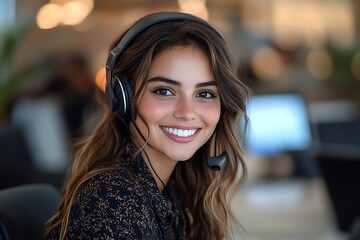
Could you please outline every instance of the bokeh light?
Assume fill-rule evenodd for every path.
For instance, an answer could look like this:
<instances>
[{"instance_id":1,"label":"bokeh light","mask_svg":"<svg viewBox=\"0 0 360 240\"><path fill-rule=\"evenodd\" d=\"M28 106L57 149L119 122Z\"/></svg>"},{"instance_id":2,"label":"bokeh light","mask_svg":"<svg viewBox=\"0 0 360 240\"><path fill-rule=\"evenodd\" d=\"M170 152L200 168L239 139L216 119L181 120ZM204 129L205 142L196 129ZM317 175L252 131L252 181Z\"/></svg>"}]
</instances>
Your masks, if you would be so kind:
<instances>
[{"instance_id":1,"label":"bokeh light","mask_svg":"<svg viewBox=\"0 0 360 240\"><path fill-rule=\"evenodd\" d=\"M61 22L63 18L64 13L63 9L60 5L49 3L51 4L46 4L41 7L37 15L36 21L39 28L44 29L50 29L55 27L59 25Z\"/></svg>"},{"instance_id":2,"label":"bokeh light","mask_svg":"<svg viewBox=\"0 0 360 240\"><path fill-rule=\"evenodd\" d=\"M97 72L96 77L95 79L96 83L100 89L104 92L105 92L106 80L106 72L105 67L103 67Z\"/></svg>"},{"instance_id":3,"label":"bokeh light","mask_svg":"<svg viewBox=\"0 0 360 240\"><path fill-rule=\"evenodd\" d=\"M328 52L327 52L323 50L317 50L315 51L311 51L308 55L306 60L306 64L309 71L312 76L320 80L324 80L329 78L331 75L333 69L333 65L331 57Z\"/></svg>"},{"instance_id":4,"label":"bokeh light","mask_svg":"<svg viewBox=\"0 0 360 240\"><path fill-rule=\"evenodd\" d=\"M88 8L83 3L76 1L72 1L63 5L64 11L64 16L62 20L62 23L66 25L75 25L80 23L84 20L88 13Z\"/></svg>"},{"instance_id":5,"label":"bokeh light","mask_svg":"<svg viewBox=\"0 0 360 240\"><path fill-rule=\"evenodd\" d=\"M254 54L254 55L251 61L251 66L255 74L256 75L262 80L269 81L278 80L284 72L285 67L282 59L279 53L274 49L270 47L264 47L260 49Z\"/></svg>"},{"instance_id":6,"label":"bokeh light","mask_svg":"<svg viewBox=\"0 0 360 240\"><path fill-rule=\"evenodd\" d=\"M50 3L43 5L38 12L37 17L37 23L40 29L50 29L56 27L61 24L66 25L77 25L84 21L85 18L90 14L93 9L94 5L94 0L66 0L62 1L58 0L51 0Z\"/></svg>"},{"instance_id":7,"label":"bokeh light","mask_svg":"<svg viewBox=\"0 0 360 240\"><path fill-rule=\"evenodd\" d=\"M178 0L178 4L180 8L181 11L187 13L195 15L205 20L208 20L209 18L209 14L208 10L206 6L206 1L204 0Z\"/></svg>"}]
</instances>

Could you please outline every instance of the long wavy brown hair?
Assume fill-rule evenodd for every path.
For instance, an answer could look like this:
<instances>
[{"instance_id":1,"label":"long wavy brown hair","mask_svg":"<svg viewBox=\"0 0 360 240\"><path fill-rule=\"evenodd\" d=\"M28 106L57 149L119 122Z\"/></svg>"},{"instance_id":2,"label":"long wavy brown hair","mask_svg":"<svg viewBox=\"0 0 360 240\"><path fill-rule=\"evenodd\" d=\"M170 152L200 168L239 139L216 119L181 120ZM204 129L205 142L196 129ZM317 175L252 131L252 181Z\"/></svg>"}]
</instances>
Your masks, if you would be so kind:
<instances>
[{"instance_id":1,"label":"long wavy brown hair","mask_svg":"<svg viewBox=\"0 0 360 240\"><path fill-rule=\"evenodd\" d=\"M233 195L244 183L247 173L240 136L242 136L240 121L247 123L246 106L251 92L236 74L235 66L232 62L226 45L223 39L212 29L196 22L184 20L180 21L165 22L154 25L144 31L135 38L118 59L115 65L113 74L125 74L130 81L133 89L139 89L134 95L131 109L133 117L140 117L136 105L145 86L148 73L153 60L158 54L175 46L194 46L202 50L208 57L211 64L221 99L222 109L221 116L214 134L210 140L203 146L187 161L178 163L172 176L179 188L181 199L188 220L187 234L189 239L215 239L234 238L232 231L233 226L239 226L236 216L231 210L230 201ZM92 134L81 142L81 147L76 155L58 212L50 220L44 235L48 235L56 229L60 229L60 239L64 239L66 232L72 205L83 185L91 178L100 173L119 168L115 163L125 145L132 141L124 129L124 125L115 114L107 110L102 120ZM227 151L227 161L224 168L220 171L211 171L207 165L208 158L214 154L215 143L220 152ZM112 44L111 49L119 43L120 38Z\"/></svg>"}]
</instances>

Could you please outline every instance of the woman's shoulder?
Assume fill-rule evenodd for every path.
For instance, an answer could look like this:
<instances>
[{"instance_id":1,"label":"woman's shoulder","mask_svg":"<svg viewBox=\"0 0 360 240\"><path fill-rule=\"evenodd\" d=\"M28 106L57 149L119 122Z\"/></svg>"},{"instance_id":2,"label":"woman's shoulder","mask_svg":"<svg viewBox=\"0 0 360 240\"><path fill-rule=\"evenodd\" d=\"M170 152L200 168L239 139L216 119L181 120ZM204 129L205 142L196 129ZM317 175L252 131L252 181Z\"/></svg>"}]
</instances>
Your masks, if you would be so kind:
<instances>
[{"instance_id":1,"label":"woman's shoulder","mask_svg":"<svg viewBox=\"0 0 360 240\"><path fill-rule=\"evenodd\" d=\"M144 222L150 222L154 217L151 206L151 199L134 174L125 169L115 170L103 172L93 177L83 185L73 204L69 218L69 224L67 232L69 239L73 239L73 237L90 239L93 238L102 239L107 237L110 239L118 238L125 239L142 239L137 236L144 236L151 235L152 229L149 224L144 224Z\"/></svg>"},{"instance_id":2,"label":"woman's shoulder","mask_svg":"<svg viewBox=\"0 0 360 240\"><path fill-rule=\"evenodd\" d=\"M135 175L127 169L118 169L116 170L111 170L98 174L85 183L82 189L79 194L80 198L94 197L103 198L115 198L119 200L123 196L129 196L133 197L142 196L145 194L145 190L142 185L142 184Z\"/></svg>"}]
</instances>

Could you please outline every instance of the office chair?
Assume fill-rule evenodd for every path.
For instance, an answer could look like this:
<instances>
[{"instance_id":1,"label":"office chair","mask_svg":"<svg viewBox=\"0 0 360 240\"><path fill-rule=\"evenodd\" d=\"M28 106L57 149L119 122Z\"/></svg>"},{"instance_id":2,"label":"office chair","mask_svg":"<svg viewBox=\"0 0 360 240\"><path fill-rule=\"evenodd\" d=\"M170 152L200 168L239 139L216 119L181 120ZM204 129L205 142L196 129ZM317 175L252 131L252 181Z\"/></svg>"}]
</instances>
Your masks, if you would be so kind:
<instances>
[{"instance_id":1,"label":"office chair","mask_svg":"<svg viewBox=\"0 0 360 240\"><path fill-rule=\"evenodd\" d=\"M28 144L25 139L23 130L17 127L6 124L0 125L0 189L2 189L20 185L42 182L51 184L59 188L63 185L65 175L65 171L53 172L47 172L37 167L30 151Z\"/></svg>"},{"instance_id":2,"label":"office chair","mask_svg":"<svg viewBox=\"0 0 360 240\"><path fill-rule=\"evenodd\" d=\"M52 185L46 184L38 183L36 184L29 184L12 187L0 190L0 240L23 240L42 239L42 233L44 229L46 221L55 214L61 197L60 191Z\"/></svg>"},{"instance_id":3,"label":"office chair","mask_svg":"<svg viewBox=\"0 0 360 240\"><path fill-rule=\"evenodd\" d=\"M358 217L353 223L351 228L350 230L350 234L348 240L360 240L360 217Z\"/></svg>"}]
</instances>

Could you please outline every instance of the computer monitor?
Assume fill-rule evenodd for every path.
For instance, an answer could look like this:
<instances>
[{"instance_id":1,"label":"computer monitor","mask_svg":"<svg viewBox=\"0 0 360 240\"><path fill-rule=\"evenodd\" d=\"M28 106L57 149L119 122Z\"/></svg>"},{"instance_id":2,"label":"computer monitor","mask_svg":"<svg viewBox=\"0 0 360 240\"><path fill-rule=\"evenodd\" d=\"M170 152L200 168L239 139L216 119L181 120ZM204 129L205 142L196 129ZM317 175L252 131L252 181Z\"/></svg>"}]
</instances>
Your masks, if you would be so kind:
<instances>
[{"instance_id":1,"label":"computer monitor","mask_svg":"<svg viewBox=\"0 0 360 240\"><path fill-rule=\"evenodd\" d=\"M307 105L304 99L300 94L294 93L278 93L276 94L272 94L254 95L248 105L248 115L250 119L250 126L248 130L248 135L245 144L247 151L251 154L269 156L279 155L283 153L300 152L308 150L311 146L312 142L312 135L308 113Z\"/></svg>"}]
</instances>

